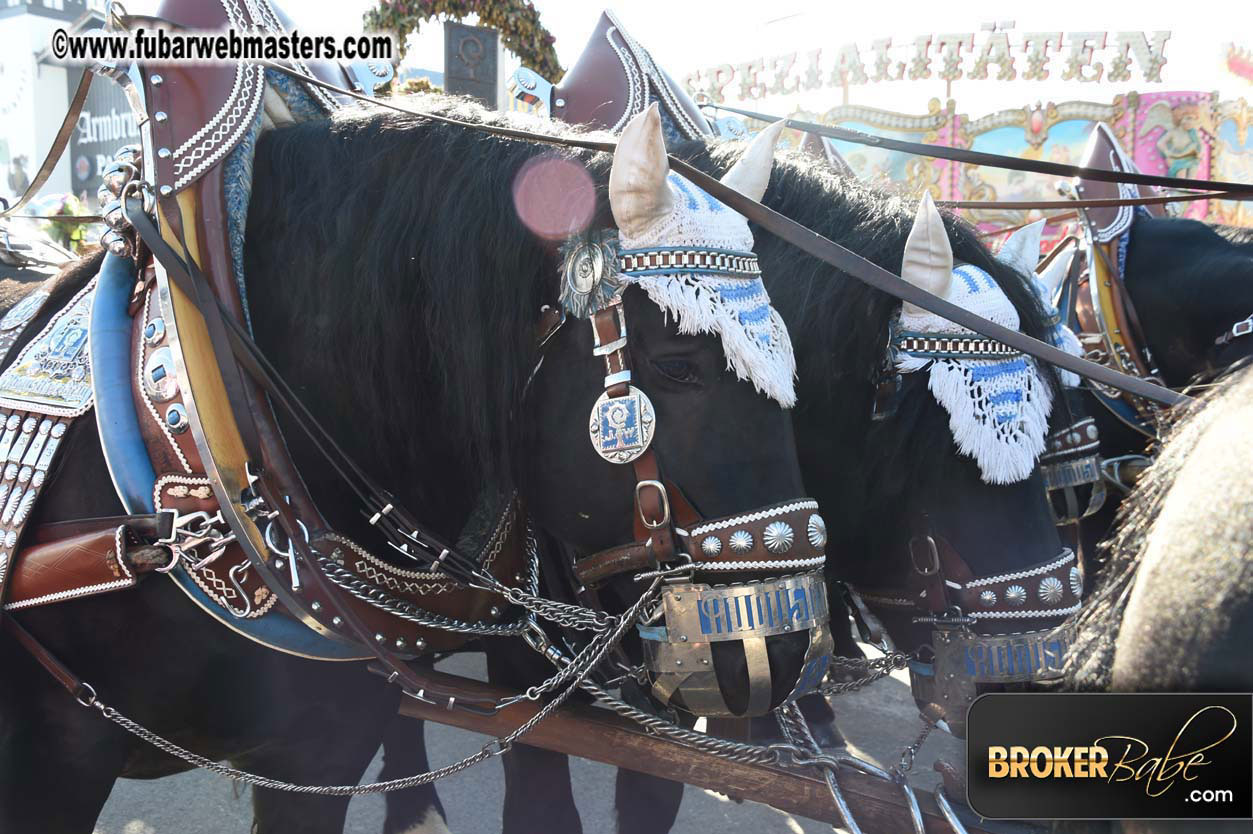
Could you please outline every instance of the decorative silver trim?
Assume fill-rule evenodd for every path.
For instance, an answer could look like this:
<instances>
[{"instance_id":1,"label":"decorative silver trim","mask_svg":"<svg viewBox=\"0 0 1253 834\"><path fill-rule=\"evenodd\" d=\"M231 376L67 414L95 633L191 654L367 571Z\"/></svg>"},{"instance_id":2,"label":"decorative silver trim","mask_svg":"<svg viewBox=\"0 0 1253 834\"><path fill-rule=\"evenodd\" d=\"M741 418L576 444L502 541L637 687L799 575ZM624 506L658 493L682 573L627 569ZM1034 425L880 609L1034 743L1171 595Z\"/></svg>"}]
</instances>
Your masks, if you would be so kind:
<instances>
[{"instance_id":1,"label":"decorative silver trim","mask_svg":"<svg viewBox=\"0 0 1253 834\"><path fill-rule=\"evenodd\" d=\"M968 589L1003 582L1028 578L1046 573L1061 565L1065 564L1075 559L1073 551L1068 548L1064 548L1062 553L1059 557L1048 563L1030 570L1009 573L973 580L964 585Z\"/></svg>"}]
</instances>

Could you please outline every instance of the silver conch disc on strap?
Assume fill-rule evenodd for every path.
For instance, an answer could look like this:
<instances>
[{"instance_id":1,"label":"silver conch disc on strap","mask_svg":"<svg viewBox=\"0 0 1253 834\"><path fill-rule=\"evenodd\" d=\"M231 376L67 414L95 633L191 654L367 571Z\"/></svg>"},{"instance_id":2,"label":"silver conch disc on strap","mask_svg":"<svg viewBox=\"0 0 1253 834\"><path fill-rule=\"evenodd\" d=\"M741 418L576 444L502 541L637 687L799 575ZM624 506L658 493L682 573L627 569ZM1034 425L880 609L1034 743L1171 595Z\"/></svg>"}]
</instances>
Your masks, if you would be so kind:
<instances>
[{"instance_id":1,"label":"silver conch disc on strap","mask_svg":"<svg viewBox=\"0 0 1253 834\"><path fill-rule=\"evenodd\" d=\"M641 456L649 447L653 438L656 420L653 406L647 395L633 386L629 386L628 394L613 398L606 390L597 400L591 412L589 424L589 435L593 445L599 455L606 460L615 463L628 463Z\"/></svg>"},{"instance_id":2,"label":"silver conch disc on strap","mask_svg":"<svg viewBox=\"0 0 1253 834\"><path fill-rule=\"evenodd\" d=\"M678 694L689 712L701 716L763 715L771 708L772 681L767 652L767 637L802 631L809 632L809 645L798 681L786 700L794 700L817 687L825 675L833 648L828 623L826 588L821 574L816 572L766 581L714 587L703 584L688 583L666 586L661 593L666 627L639 627L645 650L645 661L654 679L653 694L667 704ZM741 641L749 679L748 700L743 713L734 713L726 703L713 666L713 642Z\"/></svg>"}]
</instances>

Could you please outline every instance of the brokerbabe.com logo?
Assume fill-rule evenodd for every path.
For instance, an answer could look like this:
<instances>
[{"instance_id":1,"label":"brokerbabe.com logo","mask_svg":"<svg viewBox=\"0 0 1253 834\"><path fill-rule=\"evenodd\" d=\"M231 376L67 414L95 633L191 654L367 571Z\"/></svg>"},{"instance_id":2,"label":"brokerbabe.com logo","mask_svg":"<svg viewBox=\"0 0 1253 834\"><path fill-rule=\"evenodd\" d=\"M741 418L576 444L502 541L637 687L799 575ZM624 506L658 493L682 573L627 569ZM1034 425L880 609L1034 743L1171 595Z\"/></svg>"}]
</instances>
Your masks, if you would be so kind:
<instances>
[{"instance_id":1,"label":"brokerbabe.com logo","mask_svg":"<svg viewBox=\"0 0 1253 834\"><path fill-rule=\"evenodd\" d=\"M968 719L968 777L970 806L980 815L992 818L1038 819L1253 818L1253 694L1021 694L999 693L982 696L971 706Z\"/></svg>"}]
</instances>

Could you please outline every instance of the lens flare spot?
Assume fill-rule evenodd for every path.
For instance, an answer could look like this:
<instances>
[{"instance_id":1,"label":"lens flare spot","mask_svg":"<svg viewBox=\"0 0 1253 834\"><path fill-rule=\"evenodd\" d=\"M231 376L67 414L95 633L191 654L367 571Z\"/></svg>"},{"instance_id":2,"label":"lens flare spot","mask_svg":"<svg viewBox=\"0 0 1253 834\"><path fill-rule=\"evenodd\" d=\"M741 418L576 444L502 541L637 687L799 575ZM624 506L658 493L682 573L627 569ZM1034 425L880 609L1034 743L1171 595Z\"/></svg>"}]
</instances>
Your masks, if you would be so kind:
<instances>
[{"instance_id":1,"label":"lens flare spot","mask_svg":"<svg viewBox=\"0 0 1253 834\"><path fill-rule=\"evenodd\" d=\"M595 209L595 185L586 169L577 162L554 155L543 155L527 161L518 172L513 183L513 197L515 209L521 222L535 234L548 240L561 240L586 229L590 223Z\"/></svg>"}]
</instances>

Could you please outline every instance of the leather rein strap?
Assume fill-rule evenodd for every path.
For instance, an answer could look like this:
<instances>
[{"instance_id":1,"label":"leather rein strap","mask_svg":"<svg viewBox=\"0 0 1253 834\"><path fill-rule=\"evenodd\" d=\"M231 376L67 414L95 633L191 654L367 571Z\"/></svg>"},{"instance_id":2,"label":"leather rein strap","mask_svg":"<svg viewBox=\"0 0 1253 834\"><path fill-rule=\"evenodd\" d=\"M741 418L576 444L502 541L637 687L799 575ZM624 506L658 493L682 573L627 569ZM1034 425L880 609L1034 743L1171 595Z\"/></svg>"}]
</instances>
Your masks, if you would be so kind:
<instances>
[{"instance_id":1,"label":"leather rein strap","mask_svg":"<svg viewBox=\"0 0 1253 834\"><path fill-rule=\"evenodd\" d=\"M58 130L40 167L23 194L11 205L6 205L0 213L0 217L5 217L19 210L37 195L55 168L66 148L72 135L76 129L94 74L90 68L84 68L82 76L71 100L61 126Z\"/></svg>"},{"instance_id":2,"label":"leather rein strap","mask_svg":"<svg viewBox=\"0 0 1253 834\"><path fill-rule=\"evenodd\" d=\"M1191 402L1191 398L1150 382L1130 376L1074 356L1023 333L1001 326L912 284L820 234L748 197L673 155L668 155L670 167L719 201L744 215L747 219L798 248L878 290L918 306L967 329L1009 345L1019 351L1102 384L1170 406ZM373 105L384 107L419 118L524 141L613 153L617 142L543 134L516 128L467 122L450 117L418 111L381 99L377 100L333 85L270 61L260 61L262 65L312 85ZM1140 182L1146 176L1119 172L1117 181ZM1087 176L1086 169L1047 163L1063 170L1063 175L1081 171ZM1241 193L1253 192L1253 186L1241 186Z\"/></svg>"}]
</instances>

